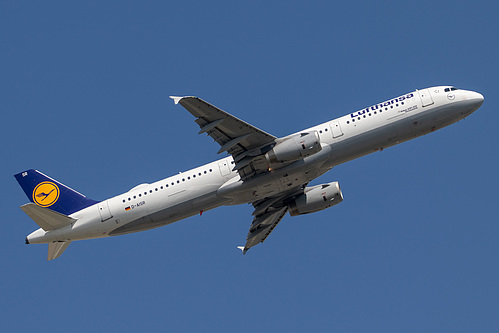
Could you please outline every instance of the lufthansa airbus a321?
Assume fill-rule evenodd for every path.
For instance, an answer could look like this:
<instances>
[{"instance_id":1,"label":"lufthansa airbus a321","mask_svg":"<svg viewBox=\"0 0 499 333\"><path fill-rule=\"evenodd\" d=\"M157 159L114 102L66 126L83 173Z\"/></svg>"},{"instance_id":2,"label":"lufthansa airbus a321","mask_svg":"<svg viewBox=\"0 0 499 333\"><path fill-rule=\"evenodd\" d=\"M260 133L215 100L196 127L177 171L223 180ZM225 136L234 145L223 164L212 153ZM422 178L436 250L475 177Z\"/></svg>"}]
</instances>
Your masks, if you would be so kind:
<instances>
[{"instance_id":1,"label":"lufthansa airbus a321","mask_svg":"<svg viewBox=\"0 0 499 333\"><path fill-rule=\"evenodd\" d=\"M343 198L338 182L310 185L311 181L340 164L426 134L452 124L470 115L482 105L484 98L480 93L460 89L450 86L437 86L410 92L341 117L281 138L269 134L196 97L170 97L195 117L201 133L206 133L220 145L219 154L226 152L226 157L199 167L150 184L141 184L124 193L102 201L94 201L36 170L30 169L14 175L31 202L19 207L41 227L26 237L26 244L48 243L48 261L59 257L72 241L120 235L146 230L166 225L220 206L250 203L254 206L253 218L244 246L239 247L244 253L267 238L288 211L293 216L317 212L342 202Z\"/></svg>"}]
</instances>

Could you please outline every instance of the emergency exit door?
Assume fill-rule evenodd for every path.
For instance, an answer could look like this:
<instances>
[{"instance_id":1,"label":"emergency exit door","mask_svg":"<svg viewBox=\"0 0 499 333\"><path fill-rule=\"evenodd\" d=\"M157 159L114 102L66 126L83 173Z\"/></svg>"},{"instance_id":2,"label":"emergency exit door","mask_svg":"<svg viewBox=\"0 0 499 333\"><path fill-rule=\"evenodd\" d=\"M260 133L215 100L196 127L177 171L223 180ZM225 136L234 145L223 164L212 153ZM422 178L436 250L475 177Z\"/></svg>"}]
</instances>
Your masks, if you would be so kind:
<instances>
[{"instance_id":1,"label":"emergency exit door","mask_svg":"<svg viewBox=\"0 0 499 333\"><path fill-rule=\"evenodd\" d=\"M343 133L341 129L340 125L338 121L334 121L330 126L333 136L333 138L335 138L339 137L343 135Z\"/></svg>"},{"instance_id":2,"label":"emergency exit door","mask_svg":"<svg viewBox=\"0 0 499 333\"><path fill-rule=\"evenodd\" d=\"M219 162L219 166L220 172L222 176L226 176L230 174L231 172L229 165L228 160L223 160L225 161Z\"/></svg>"}]
</instances>

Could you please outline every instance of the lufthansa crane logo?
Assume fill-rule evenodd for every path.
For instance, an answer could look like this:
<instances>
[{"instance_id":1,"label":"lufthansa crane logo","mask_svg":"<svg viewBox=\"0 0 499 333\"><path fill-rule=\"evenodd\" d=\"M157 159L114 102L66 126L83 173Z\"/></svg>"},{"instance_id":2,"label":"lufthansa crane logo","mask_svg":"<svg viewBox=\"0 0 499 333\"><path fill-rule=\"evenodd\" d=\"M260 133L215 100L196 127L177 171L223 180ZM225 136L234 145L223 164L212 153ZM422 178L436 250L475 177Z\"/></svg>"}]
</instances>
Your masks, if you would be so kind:
<instances>
[{"instance_id":1,"label":"lufthansa crane logo","mask_svg":"<svg viewBox=\"0 0 499 333\"><path fill-rule=\"evenodd\" d=\"M48 207L52 205L57 201L59 197L60 191L57 185L52 182L43 182L37 185L33 191L33 201L38 205L42 207Z\"/></svg>"}]
</instances>

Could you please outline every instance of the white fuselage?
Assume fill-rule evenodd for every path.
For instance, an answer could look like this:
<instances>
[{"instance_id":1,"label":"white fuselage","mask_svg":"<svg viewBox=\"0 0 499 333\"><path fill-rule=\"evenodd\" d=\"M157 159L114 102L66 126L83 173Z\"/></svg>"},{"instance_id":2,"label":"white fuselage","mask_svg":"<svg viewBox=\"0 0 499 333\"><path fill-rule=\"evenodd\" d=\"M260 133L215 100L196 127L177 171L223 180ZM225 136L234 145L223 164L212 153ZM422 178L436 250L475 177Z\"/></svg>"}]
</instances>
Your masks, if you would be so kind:
<instances>
[{"instance_id":1,"label":"white fuselage","mask_svg":"<svg viewBox=\"0 0 499 333\"><path fill-rule=\"evenodd\" d=\"M297 161L285 167L262 174L243 182L236 171L232 171L234 164L232 157L224 158L151 184L140 185L124 193L79 211L70 216L78 220L71 226L51 231L37 230L28 236L29 243L47 243L55 241L80 240L118 235L150 229L172 223L220 206L247 203L275 195L297 185L306 183L323 174L335 166L365 155L428 133L459 121L475 111L483 101L483 97L475 92L463 90L445 91L451 88L442 86L415 91L302 131L316 130L319 134L322 147L321 151L313 155Z\"/></svg>"}]
</instances>

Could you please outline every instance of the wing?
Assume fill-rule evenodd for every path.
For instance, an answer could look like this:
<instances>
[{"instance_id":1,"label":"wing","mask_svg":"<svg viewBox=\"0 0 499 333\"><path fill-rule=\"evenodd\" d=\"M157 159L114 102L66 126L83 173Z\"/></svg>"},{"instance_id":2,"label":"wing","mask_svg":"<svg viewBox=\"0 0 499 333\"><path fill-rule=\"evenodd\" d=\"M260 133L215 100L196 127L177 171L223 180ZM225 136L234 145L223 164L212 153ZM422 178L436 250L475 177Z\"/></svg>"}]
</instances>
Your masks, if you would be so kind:
<instances>
[{"instance_id":1,"label":"wing","mask_svg":"<svg viewBox=\"0 0 499 333\"><path fill-rule=\"evenodd\" d=\"M271 147L276 137L261 130L202 100L196 97L179 97L169 96L174 100L175 104L180 104L196 118L196 122L200 128L199 134L206 133L221 146L218 153L226 152L234 157L235 165L233 170L237 170L243 180L250 178L256 174L268 171L268 164L263 156Z\"/></svg>"},{"instance_id":2,"label":"wing","mask_svg":"<svg viewBox=\"0 0 499 333\"><path fill-rule=\"evenodd\" d=\"M247 237L247 241L244 247L237 247L242 250L244 255L252 247L264 242L277 225L282 219L288 210L287 201L300 194L303 193L303 190L307 184L303 185L286 192L276 197L272 197L257 201L253 203L255 210L252 214L255 216L249 230Z\"/></svg>"},{"instance_id":3,"label":"wing","mask_svg":"<svg viewBox=\"0 0 499 333\"><path fill-rule=\"evenodd\" d=\"M239 247L243 252L244 255L252 247L260 243L263 243L277 225L282 219L288 210L287 206L276 209L271 209L266 213L254 218L248 233L247 237L247 241L244 247Z\"/></svg>"}]
</instances>

